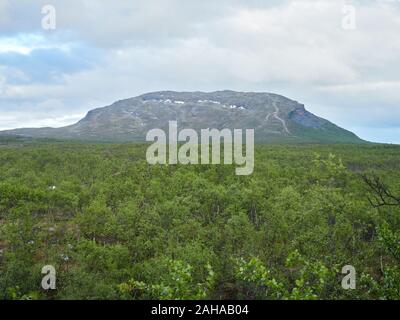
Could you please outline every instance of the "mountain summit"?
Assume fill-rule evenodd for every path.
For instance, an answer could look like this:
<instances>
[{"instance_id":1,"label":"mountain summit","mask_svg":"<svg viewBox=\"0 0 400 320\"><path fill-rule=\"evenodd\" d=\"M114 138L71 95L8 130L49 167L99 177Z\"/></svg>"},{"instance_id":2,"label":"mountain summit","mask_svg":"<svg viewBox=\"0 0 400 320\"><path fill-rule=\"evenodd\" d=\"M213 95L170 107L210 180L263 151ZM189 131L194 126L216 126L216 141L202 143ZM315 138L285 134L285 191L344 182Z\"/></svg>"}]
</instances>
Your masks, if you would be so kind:
<instances>
[{"instance_id":1,"label":"mountain summit","mask_svg":"<svg viewBox=\"0 0 400 320\"><path fill-rule=\"evenodd\" d=\"M167 130L169 121L174 120L178 122L179 129L190 128L197 130L208 128L223 129L255 129L255 139L259 142L306 142L329 143L359 143L364 142L354 134L308 112L302 104L279 95L270 93L258 93L226 91L221 91L209 93L197 92L180 92L164 91L144 94L137 97L118 101L109 106L92 110L81 120L75 124L60 128L30 128L9 130L0 132L1 135L13 135L36 138L76 139L81 140L104 141L117 141L145 140L146 133L150 130L156 128Z\"/></svg>"}]
</instances>

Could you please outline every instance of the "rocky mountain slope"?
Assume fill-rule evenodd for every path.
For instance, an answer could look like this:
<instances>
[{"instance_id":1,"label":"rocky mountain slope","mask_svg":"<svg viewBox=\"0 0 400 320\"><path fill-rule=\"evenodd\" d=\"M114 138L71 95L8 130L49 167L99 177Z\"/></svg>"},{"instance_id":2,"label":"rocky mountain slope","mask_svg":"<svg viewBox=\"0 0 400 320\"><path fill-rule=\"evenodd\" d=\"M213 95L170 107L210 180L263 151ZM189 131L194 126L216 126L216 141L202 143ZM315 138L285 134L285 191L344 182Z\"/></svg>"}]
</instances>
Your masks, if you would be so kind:
<instances>
[{"instance_id":1,"label":"rocky mountain slope","mask_svg":"<svg viewBox=\"0 0 400 320\"><path fill-rule=\"evenodd\" d=\"M165 91L145 94L140 96L116 102L109 106L92 110L81 120L75 124L60 128L31 128L2 131L0 135L13 135L36 138L74 139L100 141L119 141L144 140L147 132L157 127L167 131L169 120L178 120L178 129L191 128L198 130L205 128L255 129L256 142L282 142L359 143L364 142L354 134L308 112L302 104L279 95L268 93L248 93L228 91L220 91L211 93L195 92L177 92Z\"/></svg>"}]
</instances>

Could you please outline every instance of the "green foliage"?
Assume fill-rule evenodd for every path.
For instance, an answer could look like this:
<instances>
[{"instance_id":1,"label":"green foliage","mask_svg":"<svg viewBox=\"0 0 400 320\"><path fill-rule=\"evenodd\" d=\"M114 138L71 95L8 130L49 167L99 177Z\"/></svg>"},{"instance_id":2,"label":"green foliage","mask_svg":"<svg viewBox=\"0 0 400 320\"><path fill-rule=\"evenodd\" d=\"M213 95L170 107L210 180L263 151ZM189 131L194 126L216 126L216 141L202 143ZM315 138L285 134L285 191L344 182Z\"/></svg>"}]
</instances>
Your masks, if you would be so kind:
<instances>
[{"instance_id":1,"label":"green foliage","mask_svg":"<svg viewBox=\"0 0 400 320\"><path fill-rule=\"evenodd\" d=\"M374 173L391 188L392 193L400 196L400 148L396 146L372 145L256 145L255 170L251 176L235 176L235 165L180 165L150 166L145 162L146 145L130 144L29 143L22 145L15 141L0 146L0 299L400 299L400 271L400 210L398 206L374 208L370 205L360 173ZM57 290L47 292L41 288L41 268L52 264L57 270ZM357 269L357 289L347 291L341 288L341 267L351 264Z\"/></svg>"},{"instance_id":2,"label":"green foliage","mask_svg":"<svg viewBox=\"0 0 400 320\"><path fill-rule=\"evenodd\" d=\"M242 290L245 290L247 296L251 291L255 294L253 298L262 299L275 299L306 300L316 299L319 297L323 297L329 278L334 279L333 275L325 265L319 261L315 261L311 262L304 259L298 251L293 251L286 260L285 266L287 270L286 278L281 282L277 279L279 274L275 277L272 276L270 271L266 268L258 258L251 258L247 263L243 258L238 260L237 264L236 279L242 282L240 285Z\"/></svg>"},{"instance_id":3,"label":"green foliage","mask_svg":"<svg viewBox=\"0 0 400 320\"><path fill-rule=\"evenodd\" d=\"M381 299L395 300L399 299L400 295L400 232L395 232L390 229L389 225L385 222L378 230L379 239L378 240L383 250L389 253L389 264L384 266L382 261L381 268L381 273L382 275L379 280L374 279L371 275L363 274L362 281L363 287L368 288L369 293Z\"/></svg>"},{"instance_id":4,"label":"green foliage","mask_svg":"<svg viewBox=\"0 0 400 320\"><path fill-rule=\"evenodd\" d=\"M193 278L193 267L190 265L178 260L166 259L166 271L152 284L148 284L144 282L131 279L126 283L119 284L119 289L124 297L131 296L138 299L142 298L147 299L174 300L197 300L207 298L214 284L214 275L211 265L207 264L206 267L207 273L203 283L196 283Z\"/></svg>"}]
</instances>

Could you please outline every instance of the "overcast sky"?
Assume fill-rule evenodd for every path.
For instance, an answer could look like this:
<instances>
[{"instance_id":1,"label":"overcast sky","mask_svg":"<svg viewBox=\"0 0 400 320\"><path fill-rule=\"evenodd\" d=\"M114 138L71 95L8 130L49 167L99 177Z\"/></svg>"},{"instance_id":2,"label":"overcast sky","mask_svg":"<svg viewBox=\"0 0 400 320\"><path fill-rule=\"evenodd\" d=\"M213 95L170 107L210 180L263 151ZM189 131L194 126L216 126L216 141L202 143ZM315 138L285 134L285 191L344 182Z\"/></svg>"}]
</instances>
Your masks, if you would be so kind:
<instances>
[{"instance_id":1,"label":"overcast sky","mask_svg":"<svg viewBox=\"0 0 400 320\"><path fill-rule=\"evenodd\" d=\"M364 139L381 142L400 143L400 0L295 0L291 1L259 0L101 0L0 0L0 129L21 127L60 126L71 124L83 117L88 110L151 91L165 90L188 91L211 91L227 89L242 91L257 91L278 93L305 104L308 110L354 132ZM52 4L56 10L56 30L42 29L42 6ZM355 8L355 29L352 25L351 5Z\"/></svg>"}]
</instances>

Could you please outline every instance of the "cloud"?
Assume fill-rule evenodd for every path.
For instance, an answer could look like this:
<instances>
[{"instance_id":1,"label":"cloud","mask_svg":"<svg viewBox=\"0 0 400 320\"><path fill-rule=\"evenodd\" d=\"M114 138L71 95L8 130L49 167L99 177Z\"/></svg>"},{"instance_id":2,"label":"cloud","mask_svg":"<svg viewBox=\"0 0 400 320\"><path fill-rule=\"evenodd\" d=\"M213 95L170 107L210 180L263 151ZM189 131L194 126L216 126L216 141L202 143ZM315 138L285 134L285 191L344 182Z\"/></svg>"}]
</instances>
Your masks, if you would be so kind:
<instances>
[{"instance_id":1,"label":"cloud","mask_svg":"<svg viewBox=\"0 0 400 320\"><path fill-rule=\"evenodd\" d=\"M78 113L71 113L65 114L66 107L62 100L50 99L39 102L14 102L14 108L1 111L0 126L4 129L11 129L17 127L23 121L25 127L58 127L65 126L80 119L84 116L84 112Z\"/></svg>"},{"instance_id":2,"label":"cloud","mask_svg":"<svg viewBox=\"0 0 400 320\"><path fill-rule=\"evenodd\" d=\"M247 91L273 91L305 103L308 109L358 133L382 141L400 142L398 131L394 130L390 139L390 128L400 128L399 98L400 68L400 40L398 36L400 29L400 3L380 0L346 2L356 6L357 29L353 30L342 29L343 0L244 1L239 0L203 1L154 0L142 1L105 1L83 0L71 2L52 0L57 12L57 27L55 31L41 30L41 8L47 1L0 1L0 113L15 109L27 108L39 116L42 102L59 100L49 108L57 111L53 117L81 114L90 109L109 104L116 100L155 90L210 90L229 89ZM13 122L17 126L25 126L28 122L22 118Z\"/></svg>"},{"instance_id":3,"label":"cloud","mask_svg":"<svg viewBox=\"0 0 400 320\"><path fill-rule=\"evenodd\" d=\"M64 74L74 73L91 67L90 59L85 52L81 54L56 48L51 48L49 49L35 49L26 54L15 52L10 52L0 53L0 64L9 84L44 82L58 83L57 82L61 81Z\"/></svg>"}]
</instances>

